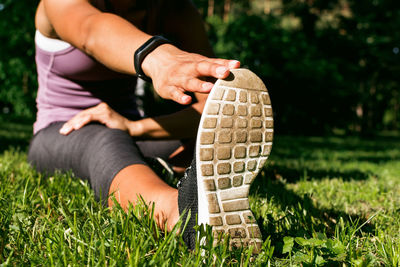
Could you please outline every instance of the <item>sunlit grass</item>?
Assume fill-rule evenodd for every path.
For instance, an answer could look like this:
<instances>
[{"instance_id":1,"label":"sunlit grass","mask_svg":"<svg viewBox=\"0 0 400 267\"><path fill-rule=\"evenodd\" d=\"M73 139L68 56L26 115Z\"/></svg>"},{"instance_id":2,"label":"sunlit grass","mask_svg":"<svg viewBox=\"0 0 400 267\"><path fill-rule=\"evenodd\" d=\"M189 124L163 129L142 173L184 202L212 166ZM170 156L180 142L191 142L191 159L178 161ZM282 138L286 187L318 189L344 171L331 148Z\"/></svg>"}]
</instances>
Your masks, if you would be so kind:
<instances>
[{"instance_id":1,"label":"sunlit grass","mask_svg":"<svg viewBox=\"0 0 400 267\"><path fill-rule=\"evenodd\" d=\"M119 208L109 210L95 201L93 193L88 185L73 177L71 173L64 174L58 173L47 179L36 172L26 163L26 155L31 129L28 124L4 123L0 124L0 263L7 265L66 265L79 266L84 265L181 266L212 265L300 265L335 265L344 263L359 266L373 265L398 266L400 262L400 139L395 137L378 138L367 140L354 137L289 137L277 136L271 157L266 167L252 186L250 195L251 205L262 231L264 241L262 252L257 256L251 256L251 249L229 251L225 242L213 248L210 229L198 230L210 241L194 252L188 252L179 234L161 232L151 218L151 208L140 204L126 213Z\"/></svg>"}]
</instances>

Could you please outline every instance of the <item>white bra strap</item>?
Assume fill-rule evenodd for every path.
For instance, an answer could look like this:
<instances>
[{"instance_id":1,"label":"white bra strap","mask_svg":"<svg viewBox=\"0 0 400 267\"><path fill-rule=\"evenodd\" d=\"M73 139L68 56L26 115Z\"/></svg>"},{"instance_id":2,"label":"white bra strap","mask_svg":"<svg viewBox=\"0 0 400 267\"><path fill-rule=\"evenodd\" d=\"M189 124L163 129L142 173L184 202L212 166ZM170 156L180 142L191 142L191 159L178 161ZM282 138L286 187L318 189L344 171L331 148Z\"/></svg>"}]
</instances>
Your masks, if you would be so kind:
<instances>
[{"instance_id":1,"label":"white bra strap","mask_svg":"<svg viewBox=\"0 0 400 267\"><path fill-rule=\"evenodd\" d=\"M57 39L49 38L40 33L39 30L36 30L35 35L35 42L38 47L43 50L49 52L57 52L65 49L70 47L71 45L68 43L64 41Z\"/></svg>"}]
</instances>

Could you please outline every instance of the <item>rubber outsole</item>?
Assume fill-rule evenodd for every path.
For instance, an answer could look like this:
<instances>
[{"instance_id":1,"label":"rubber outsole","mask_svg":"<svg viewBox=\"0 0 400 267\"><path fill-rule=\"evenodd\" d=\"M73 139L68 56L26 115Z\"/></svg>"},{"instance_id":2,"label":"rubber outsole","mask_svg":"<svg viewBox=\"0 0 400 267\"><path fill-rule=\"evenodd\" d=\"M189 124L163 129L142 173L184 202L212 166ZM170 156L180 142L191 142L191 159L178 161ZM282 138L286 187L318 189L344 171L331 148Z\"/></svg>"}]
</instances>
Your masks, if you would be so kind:
<instances>
[{"instance_id":1,"label":"rubber outsole","mask_svg":"<svg viewBox=\"0 0 400 267\"><path fill-rule=\"evenodd\" d=\"M199 126L196 145L197 178L198 190L198 223L211 225L215 236L222 234L230 234L230 247L236 247L254 245L256 254L262 246L261 232L250 209L248 197L250 185L264 165L271 151L273 135L273 119L271 103L267 89L261 79L252 72L246 69L234 69L228 78L216 82L207 100Z\"/></svg>"}]
</instances>

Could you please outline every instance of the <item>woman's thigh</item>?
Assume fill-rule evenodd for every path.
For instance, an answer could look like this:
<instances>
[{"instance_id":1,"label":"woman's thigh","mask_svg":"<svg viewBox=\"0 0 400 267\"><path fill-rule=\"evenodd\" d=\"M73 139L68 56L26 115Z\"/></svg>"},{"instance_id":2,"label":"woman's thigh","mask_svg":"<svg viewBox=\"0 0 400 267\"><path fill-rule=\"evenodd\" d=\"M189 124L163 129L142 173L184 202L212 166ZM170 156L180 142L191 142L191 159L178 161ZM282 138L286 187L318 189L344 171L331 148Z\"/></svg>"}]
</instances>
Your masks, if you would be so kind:
<instances>
[{"instance_id":1,"label":"woman's thigh","mask_svg":"<svg viewBox=\"0 0 400 267\"><path fill-rule=\"evenodd\" d=\"M58 122L52 124L35 135L31 142L28 157L29 161L39 172L52 173L56 170L67 171L71 171L78 177L85 180L88 180L97 197L106 200L108 195L108 190L113 179L118 172L129 165L138 164L146 164L144 157L134 141L128 133L117 129L112 129L100 124L90 124L65 136L58 133L64 122Z\"/></svg>"}]
</instances>

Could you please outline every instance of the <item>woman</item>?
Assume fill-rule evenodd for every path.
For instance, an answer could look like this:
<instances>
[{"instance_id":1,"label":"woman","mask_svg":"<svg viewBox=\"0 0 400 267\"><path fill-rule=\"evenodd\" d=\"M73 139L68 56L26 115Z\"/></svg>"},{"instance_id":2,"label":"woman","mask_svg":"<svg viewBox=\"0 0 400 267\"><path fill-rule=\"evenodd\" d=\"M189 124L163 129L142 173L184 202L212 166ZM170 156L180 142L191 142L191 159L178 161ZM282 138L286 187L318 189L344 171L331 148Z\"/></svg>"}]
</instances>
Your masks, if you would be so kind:
<instances>
[{"instance_id":1,"label":"woman","mask_svg":"<svg viewBox=\"0 0 400 267\"><path fill-rule=\"evenodd\" d=\"M194 227L197 212L200 222L222 227L234 237L241 238L260 244L259 231L247 207L231 208L228 219L217 218L211 208L218 200L216 196L204 193L213 189L210 181L196 183L205 180L204 165L197 167L195 158L180 184L179 191L163 182L146 163L145 156L157 156L165 158L178 167L183 165L182 156L189 150L181 140L195 137L207 96L214 84L207 80L231 78L227 85L237 86L249 82L244 88L261 87L259 79L244 71L232 76L229 71L239 67L239 61L210 58L213 54L207 40L200 16L190 1L182 0L168 1L90 0L42 0L38 7L36 17L36 57L39 85L37 101L38 113L28 158L39 171L72 170L77 176L88 180L98 197L113 204L109 196L113 195L122 207L126 208L130 203L135 204L139 195L147 202L155 204L154 217L161 228L166 224L169 231L175 225L181 213L191 214L188 227L184 234L184 238L189 247L194 248ZM135 75L152 81L155 91L162 97L187 106L179 112L154 118L141 118L136 106L132 87L137 81ZM253 174L240 183L231 200L247 199L248 187L269 153L270 146L266 132L258 147L259 151L251 156L261 161L249 169ZM238 215L238 209L245 228L231 227ZM255 105L265 105L270 100L264 92ZM203 145L205 136L218 133L216 128L211 134L206 128L198 146ZM198 162L204 160L204 154L200 159L200 153L210 148L195 151ZM173 39L176 46L172 43L156 34L162 34ZM211 112L216 108L207 102L206 111ZM149 139L176 140L174 141L138 141ZM266 113L259 114L260 122L267 117ZM217 176L212 176L214 184L219 182ZM195 102L187 92L194 92ZM250 147L251 140L245 144ZM229 148L233 152L233 143ZM220 116L227 116L224 111Z\"/></svg>"}]
</instances>

